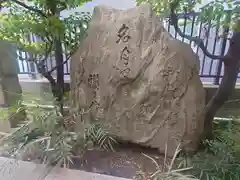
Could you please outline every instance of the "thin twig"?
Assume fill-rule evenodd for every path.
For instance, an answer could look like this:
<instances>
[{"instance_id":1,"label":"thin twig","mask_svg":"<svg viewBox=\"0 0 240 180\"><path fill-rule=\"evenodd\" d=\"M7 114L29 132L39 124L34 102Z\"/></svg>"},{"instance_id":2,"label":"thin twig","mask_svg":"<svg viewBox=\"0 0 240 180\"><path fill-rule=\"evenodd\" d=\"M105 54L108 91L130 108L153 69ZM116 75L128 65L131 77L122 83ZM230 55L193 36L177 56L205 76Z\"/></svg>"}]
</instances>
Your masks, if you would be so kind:
<instances>
[{"instance_id":1,"label":"thin twig","mask_svg":"<svg viewBox=\"0 0 240 180\"><path fill-rule=\"evenodd\" d=\"M46 16L45 13L40 10L35 8L31 6L29 6L24 3L17 0L10 0L13 2L31 11L37 13L43 17L47 18L47 14Z\"/></svg>"},{"instance_id":2,"label":"thin twig","mask_svg":"<svg viewBox=\"0 0 240 180\"><path fill-rule=\"evenodd\" d=\"M70 58L69 56L64 62L63 60L63 63L58 65L54 67L49 71L48 70L48 74L49 72L50 74L54 71L60 66L66 64Z\"/></svg>"},{"instance_id":3,"label":"thin twig","mask_svg":"<svg viewBox=\"0 0 240 180\"><path fill-rule=\"evenodd\" d=\"M52 50L52 44L50 44L49 48L46 50L44 59L42 60L38 63L36 61L37 68L40 74L41 73L50 83L50 84L56 88L56 80L51 76L51 72L47 71L46 68L45 64L44 64L48 58Z\"/></svg>"},{"instance_id":4,"label":"thin twig","mask_svg":"<svg viewBox=\"0 0 240 180\"><path fill-rule=\"evenodd\" d=\"M233 103L240 102L240 99L235 99L237 100L230 100L225 103Z\"/></svg>"},{"instance_id":5,"label":"thin twig","mask_svg":"<svg viewBox=\"0 0 240 180\"><path fill-rule=\"evenodd\" d=\"M66 64L72 56L76 51L75 48L72 52L71 51L64 62L63 60L63 63L58 65L54 67L49 71L48 72L48 73L52 73L54 71L60 66Z\"/></svg>"}]
</instances>

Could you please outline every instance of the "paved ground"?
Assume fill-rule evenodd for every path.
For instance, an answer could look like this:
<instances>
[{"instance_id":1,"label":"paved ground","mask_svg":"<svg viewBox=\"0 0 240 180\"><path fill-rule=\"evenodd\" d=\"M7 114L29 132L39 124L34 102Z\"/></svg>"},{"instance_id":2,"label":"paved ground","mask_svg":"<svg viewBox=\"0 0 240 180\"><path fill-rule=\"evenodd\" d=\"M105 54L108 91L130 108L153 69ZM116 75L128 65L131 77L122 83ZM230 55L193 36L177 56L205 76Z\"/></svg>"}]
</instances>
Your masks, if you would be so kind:
<instances>
[{"instance_id":1,"label":"paved ground","mask_svg":"<svg viewBox=\"0 0 240 180\"><path fill-rule=\"evenodd\" d=\"M24 162L0 157L0 179L3 180L128 180L124 178L119 178L111 176L103 175L92 173L76 170L72 170L60 168L57 168L50 171L45 168L41 165L37 165L29 162Z\"/></svg>"}]
</instances>

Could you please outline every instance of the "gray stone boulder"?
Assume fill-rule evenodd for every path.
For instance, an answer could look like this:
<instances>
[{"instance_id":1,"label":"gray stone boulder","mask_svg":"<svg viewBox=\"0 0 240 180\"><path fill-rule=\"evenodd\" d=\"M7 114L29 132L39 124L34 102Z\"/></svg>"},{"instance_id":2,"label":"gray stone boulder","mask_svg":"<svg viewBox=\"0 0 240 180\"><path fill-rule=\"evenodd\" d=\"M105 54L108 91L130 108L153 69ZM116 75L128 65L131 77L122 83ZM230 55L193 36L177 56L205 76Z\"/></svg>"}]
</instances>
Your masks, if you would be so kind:
<instances>
[{"instance_id":1,"label":"gray stone boulder","mask_svg":"<svg viewBox=\"0 0 240 180\"><path fill-rule=\"evenodd\" d=\"M152 10L150 4L145 4L128 10L118 10L101 6L95 7L87 38L83 42L74 56L71 61L71 87L72 109L75 114L76 126L76 130L80 131L83 126L89 123L101 123L110 132L122 139L143 145L158 148L160 152L164 153L167 146L167 155L172 156L180 143L181 148L188 151L196 150L200 137L203 132L203 109L205 105L205 93L199 75L199 59L189 45L173 38L164 28L163 24Z\"/></svg>"}]
</instances>

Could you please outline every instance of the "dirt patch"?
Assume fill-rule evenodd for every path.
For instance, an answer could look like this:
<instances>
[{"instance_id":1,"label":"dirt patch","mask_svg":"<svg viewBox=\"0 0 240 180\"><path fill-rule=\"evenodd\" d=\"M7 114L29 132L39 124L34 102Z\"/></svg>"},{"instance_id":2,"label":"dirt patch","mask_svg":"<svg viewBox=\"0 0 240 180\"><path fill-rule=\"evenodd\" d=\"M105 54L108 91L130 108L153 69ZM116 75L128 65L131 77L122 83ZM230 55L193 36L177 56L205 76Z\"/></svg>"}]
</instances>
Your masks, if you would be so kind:
<instances>
[{"instance_id":1,"label":"dirt patch","mask_svg":"<svg viewBox=\"0 0 240 180\"><path fill-rule=\"evenodd\" d=\"M82 170L84 171L102 174L132 179L139 174L141 174L148 179L147 177L158 170L157 165L150 158L154 159L160 167L162 169L165 159L164 155L160 154L156 149L147 148L136 145L130 144L124 144L114 148L116 150L113 152L105 151L101 149L97 149L89 150L85 153L84 153L83 157L72 157L73 164L70 164L70 169ZM26 161L30 161L39 164L41 161L34 156L28 154L28 155L24 156L21 160ZM9 154L1 154L0 156L12 158ZM166 163L169 164L170 158L166 159ZM150 156L146 157L145 155Z\"/></svg>"},{"instance_id":2,"label":"dirt patch","mask_svg":"<svg viewBox=\"0 0 240 180\"><path fill-rule=\"evenodd\" d=\"M135 177L139 173L144 173L146 177L150 174L156 172L157 168L153 161L149 158L143 155L143 153L149 156L155 160L160 166L164 164L164 159L165 159L163 155L159 154L157 150L139 147L134 147L130 145L128 147L127 145L115 148L115 152L109 152L101 150L90 150L86 152L82 158L74 158L73 160L74 164L69 168L83 170L85 171L103 174L133 179L131 178Z\"/></svg>"}]
</instances>

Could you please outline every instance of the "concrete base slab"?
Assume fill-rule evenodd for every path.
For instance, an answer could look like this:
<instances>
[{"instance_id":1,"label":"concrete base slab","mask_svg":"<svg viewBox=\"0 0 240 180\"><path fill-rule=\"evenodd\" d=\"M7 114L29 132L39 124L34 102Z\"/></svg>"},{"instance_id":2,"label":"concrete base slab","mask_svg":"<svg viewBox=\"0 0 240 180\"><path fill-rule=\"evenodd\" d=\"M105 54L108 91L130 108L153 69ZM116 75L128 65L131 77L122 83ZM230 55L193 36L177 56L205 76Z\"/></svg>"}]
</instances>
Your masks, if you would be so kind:
<instances>
[{"instance_id":1,"label":"concrete base slab","mask_svg":"<svg viewBox=\"0 0 240 180\"><path fill-rule=\"evenodd\" d=\"M5 120L0 119L0 132L7 133L11 132L11 129L9 121L4 119Z\"/></svg>"},{"instance_id":2,"label":"concrete base slab","mask_svg":"<svg viewBox=\"0 0 240 180\"><path fill-rule=\"evenodd\" d=\"M13 159L6 158L0 157L0 179L3 180L129 180L127 179L104 175L93 173L86 172L78 170L72 170L63 168L59 168L47 169L45 166L36 164L29 162L18 161Z\"/></svg>"}]
</instances>

